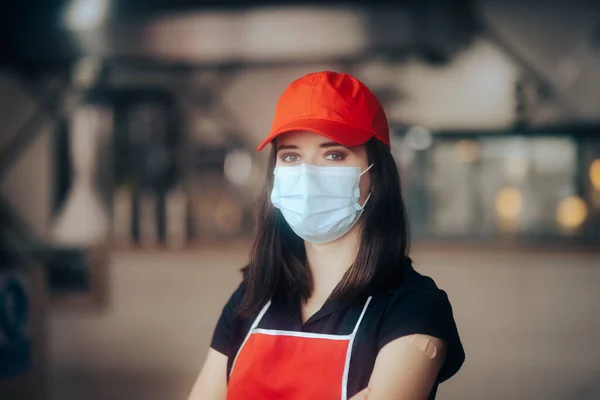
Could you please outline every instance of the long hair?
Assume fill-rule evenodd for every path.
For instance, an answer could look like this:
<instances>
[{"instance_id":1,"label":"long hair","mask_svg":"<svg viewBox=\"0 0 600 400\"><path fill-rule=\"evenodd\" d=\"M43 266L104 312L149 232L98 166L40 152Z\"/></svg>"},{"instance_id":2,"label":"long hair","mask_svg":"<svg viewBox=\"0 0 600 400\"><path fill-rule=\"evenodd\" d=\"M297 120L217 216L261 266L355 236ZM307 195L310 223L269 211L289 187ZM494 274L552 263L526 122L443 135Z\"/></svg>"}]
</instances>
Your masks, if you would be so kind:
<instances>
[{"instance_id":1,"label":"long hair","mask_svg":"<svg viewBox=\"0 0 600 400\"><path fill-rule=\"evenodd\" d=\"M371 168L371 196L360 218L360 243L356 259L331 294L330 299L348 301L361 294L385 289L400 282L409 246L409 228L397 165L388 148L377 139L372 139L364 145ZM272 205L270 199L274 178L273 173L277 158L276 144L273 144L269 158L265 185L259 201L256 230L249 263L243 270L244 295L238 311L239 316L246 317L256 314L268 300L275 297L289 302L308 299L314 289L310 269L306 264L306 254L303 240L292 231L280 211Z\"/></svg>"}]
</instances>

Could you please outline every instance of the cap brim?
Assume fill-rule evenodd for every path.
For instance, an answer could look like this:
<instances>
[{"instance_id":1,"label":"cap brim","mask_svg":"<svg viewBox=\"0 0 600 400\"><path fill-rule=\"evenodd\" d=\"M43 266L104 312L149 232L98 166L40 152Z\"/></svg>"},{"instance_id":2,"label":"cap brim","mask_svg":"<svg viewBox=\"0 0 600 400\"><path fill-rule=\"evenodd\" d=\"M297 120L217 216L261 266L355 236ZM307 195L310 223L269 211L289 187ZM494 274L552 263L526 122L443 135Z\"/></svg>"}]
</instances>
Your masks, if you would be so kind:
<instances>
[{"instance_id":1,"label":"cap brim","mask_svg":"<svg viewBox=\"0 0 600 400\"><path fill-rule=\"evenodd\" d=\"M354 147L362 145L375 136L375 133L353 127L343 123L329 120L307 118L295 120L286 124L271 132L268 138L263 141L256 149L260 152L267 144L271 143L274 139L283 134L294 131L310 131L316 133L334 141L344 146L350 147Z\"/></svg>"}]
</instances>

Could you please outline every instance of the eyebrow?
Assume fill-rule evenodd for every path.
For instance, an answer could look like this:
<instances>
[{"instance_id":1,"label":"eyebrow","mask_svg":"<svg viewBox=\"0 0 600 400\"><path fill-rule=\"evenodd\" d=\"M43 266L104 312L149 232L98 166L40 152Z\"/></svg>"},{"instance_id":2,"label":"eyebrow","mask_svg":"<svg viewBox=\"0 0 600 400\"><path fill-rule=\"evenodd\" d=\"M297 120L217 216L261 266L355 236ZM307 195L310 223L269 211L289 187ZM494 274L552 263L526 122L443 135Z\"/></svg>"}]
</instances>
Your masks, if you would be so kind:
<instances>
[{"instance_id":1,"label":"eyebrow","mask_svg":"<svg viewBox=\"0 0 600 400\"><path fill-rule=\"evenodd\" d=\"M282 150L293 149L298 149L298 146L294 145L279 145L278 144L277 149L278 152Z\"/></svg>"},{"instance_id":2,"label":"eyebrow","mask_svg":"<svg viewBox=\"0 0 600 400\"><path fill-rule=\"evenodd\" d=\"M320 144L319 145L320 148L341 147L347 147L348 146L344 146L336 142L325 142ZM281 145L277 147L277 151L293 149L298 149L298 145Z\"/></svg>"}]
</instances>

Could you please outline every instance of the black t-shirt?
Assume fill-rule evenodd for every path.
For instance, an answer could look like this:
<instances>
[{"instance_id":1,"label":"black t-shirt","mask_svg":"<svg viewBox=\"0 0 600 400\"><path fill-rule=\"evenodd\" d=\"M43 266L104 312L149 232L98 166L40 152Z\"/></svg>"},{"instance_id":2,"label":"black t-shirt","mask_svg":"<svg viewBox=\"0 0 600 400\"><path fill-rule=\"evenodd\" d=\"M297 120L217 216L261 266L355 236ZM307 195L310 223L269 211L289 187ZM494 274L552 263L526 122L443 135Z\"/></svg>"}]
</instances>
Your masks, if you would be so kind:
<instances>
[{"instance_id":1,"label":"black t-shirt","mask_svg":"<svg viewBox=\"0 0 600 400\"><path fill-rule=\"evenodd\" d=\"M438 384L453 376L461 367L465 359L465 355L454 320L452 308L446 293L438 287L432 279L417 272L409 263L406 267L403 282L396 288L374 294L357 332L351 354L347 392L349 398L367 386L379 351L388 343L398 338L413 334L426 334L441 339L446 343L447 353L445 361L429 399L434 399ZM337 301L327 301L320 310L302 324L300 308L289 307L288 303L274 301L260 322L258 328L340 335L347 335L351 333L363 308L365 299L360 298L350 304ZM240 285L228 301L217 324L212 340L211 347L228 357L227 376L229 376L233 361L255 318L241 319L237 317L236 310L243 298L243 285Z\"/></svg>"}]
</instances>

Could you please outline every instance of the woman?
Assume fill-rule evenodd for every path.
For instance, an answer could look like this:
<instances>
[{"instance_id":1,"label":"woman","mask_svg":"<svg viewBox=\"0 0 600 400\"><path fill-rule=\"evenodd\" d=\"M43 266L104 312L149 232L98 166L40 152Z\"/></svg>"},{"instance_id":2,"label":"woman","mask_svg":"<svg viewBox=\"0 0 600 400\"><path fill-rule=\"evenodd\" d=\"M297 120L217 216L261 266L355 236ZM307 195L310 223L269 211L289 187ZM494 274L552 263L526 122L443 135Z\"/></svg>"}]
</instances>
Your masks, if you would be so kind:
<instances>
[{"instance_id":1,"label":"woman","mask_svg":"<svg viewBox=\"0 0 600 400\"><path fill-rule=\"evenodd\" d=\"M433 399L439 383L455 374L464 362L464 354L447 295L430 279L414 271L408 256L408 228L397 167L391 154L388 123L381 104L365 85L350 75L325 71L304 76L291 84L279 98L271 133L258 149L272 143L266 183L260 206L255 238L249 264L243 270L243 281L225 306L217 325L205 364L189 399L363 399L376 400Z\"/></svg>"}]
</instances>

